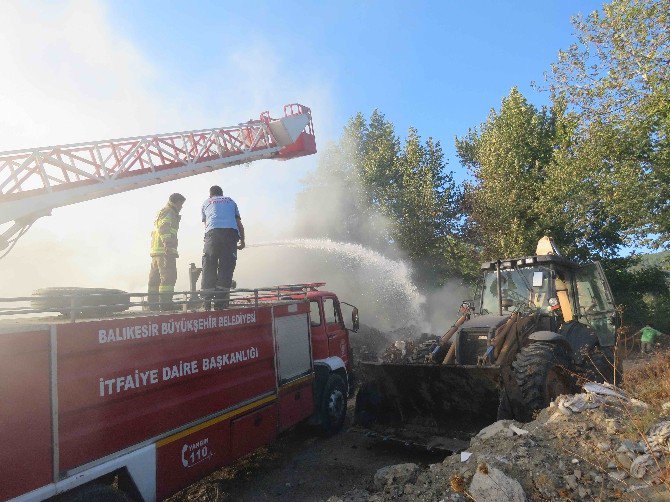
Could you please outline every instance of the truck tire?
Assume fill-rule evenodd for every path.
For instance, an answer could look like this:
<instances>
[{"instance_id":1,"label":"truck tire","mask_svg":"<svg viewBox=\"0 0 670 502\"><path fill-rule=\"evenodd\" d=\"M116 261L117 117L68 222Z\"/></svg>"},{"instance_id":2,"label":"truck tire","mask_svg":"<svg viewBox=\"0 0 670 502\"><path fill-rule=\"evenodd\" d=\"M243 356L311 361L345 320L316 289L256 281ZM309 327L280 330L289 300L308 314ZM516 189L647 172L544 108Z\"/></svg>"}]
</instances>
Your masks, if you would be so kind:
<instances>
[{"instance_id":1,"label":"truck tire","mask_svg":"<svg viewBox=\"0 0 670 502\"><path fill-rule=\"evenodd\" d=\"M319 410L319 417L322 431L324 435L329 436L333 435L341 430L346 416L347 398L346 384L341 376L337 374L331 374L328 378L323 392Z\"/></svg>"},{"instance_id":2,"label":"truck tire","mask_svg":"<svg viewBox=\"0 0 670 502\"><path fill-rule=\"evenodd\" d=\"M552 400L562 394L572 393L576 391L576 383L571 375L571 359L565 349L560 345L548 342L534 342L522 349L517 356L513 364L514 375L521 392L521 398L523 402L523 409L517 411L517 420L525 422L532 420L535 413L547 407Z\"/></svg>"}]
</instances>

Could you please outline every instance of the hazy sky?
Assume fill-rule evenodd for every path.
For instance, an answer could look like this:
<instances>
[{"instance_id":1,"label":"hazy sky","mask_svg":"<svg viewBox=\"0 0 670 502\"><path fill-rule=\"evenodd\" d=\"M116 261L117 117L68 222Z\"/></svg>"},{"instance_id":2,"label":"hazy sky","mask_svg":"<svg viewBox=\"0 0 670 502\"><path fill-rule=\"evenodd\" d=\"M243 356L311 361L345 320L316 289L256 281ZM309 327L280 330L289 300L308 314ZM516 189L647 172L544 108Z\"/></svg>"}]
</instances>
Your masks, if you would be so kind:
<instances>
[{"instance_id":1,"label":"hazy sky","mask_svg":"<svg viewBox=\"0 0 670 502\"><path fill-rule=\"evenodd\" d=\"M597 2L286 2L104 2L100 1L40 2L0 2L0 69L0 150L228 125L254 118L267 109L277 116L285 103L300 102L313 109L318 146L336 138L350 115L380 108L403 134L410 125L442 142L458 180L466 175L454 156L453 139L483 121L515 84L537 105L547 100L530 89L531 80L540 81L559 50L571 43L570 15L597 9ZM288 234L293 218L295 193L300 189L299 180L316 165L316 156L288 162L264 161L55 210L53 216L39 220L8 257L0 262L0 296L27 294L38 287L72 285L144 290L149 263L149 235L155 214L171 192L179 191L187 196L180 233L179 287L186 288L188 263L200 261L202 236L199 208L210 184L219 184L238 202L250 242L280 238Z\"/></svg>"}]
</instances>

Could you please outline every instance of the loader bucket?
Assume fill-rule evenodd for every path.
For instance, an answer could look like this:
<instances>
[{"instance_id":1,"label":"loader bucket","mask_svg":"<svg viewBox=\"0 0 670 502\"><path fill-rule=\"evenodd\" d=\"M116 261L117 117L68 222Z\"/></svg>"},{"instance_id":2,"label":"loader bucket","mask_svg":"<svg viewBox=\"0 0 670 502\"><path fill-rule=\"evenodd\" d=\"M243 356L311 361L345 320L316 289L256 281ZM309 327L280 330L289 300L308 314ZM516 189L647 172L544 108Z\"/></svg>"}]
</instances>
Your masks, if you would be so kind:
<instances>
[{"instance_id":1,"label":"loader bucket","mask_svg":"<svg viewBox=\"0 0 670 502\"><path fill-rule=\"evenodd\" d=\"M356 397L355 423L364 427L369 427L374 424L400 425L404 424L447 425L466 420L472 420L483 423L495 422L498 405L499 390L497 384L500 372L500 367L490 366L458 365L459 366L401 363L363 362L361 372L361 387Z\"/></svg>"}]
</instances>

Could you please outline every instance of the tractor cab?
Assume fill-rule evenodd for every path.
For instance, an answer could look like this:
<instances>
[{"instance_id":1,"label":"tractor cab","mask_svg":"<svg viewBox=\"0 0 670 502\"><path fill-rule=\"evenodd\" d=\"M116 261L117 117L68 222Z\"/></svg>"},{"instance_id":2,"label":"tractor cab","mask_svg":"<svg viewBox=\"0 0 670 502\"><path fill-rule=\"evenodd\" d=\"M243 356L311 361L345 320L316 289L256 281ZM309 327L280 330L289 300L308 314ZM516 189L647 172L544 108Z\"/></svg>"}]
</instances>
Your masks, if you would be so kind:
<instances>
[{"instance_id":1,"label":"tractor cab","mask_svg":"<svg viewBox=\"0 0 670 502\"><path fill-rule=\"evenodd\" d=\"M546 254L507 260L487 262L481 266L484 273L479 309L481 314L496 314L502 316L515 312L525 315L535 313L539 315L542 329L555 332L566 332L577 324L581 324L596 334L601 346L612 346L615 342L616 320L616 311L612 294L600 263L596 262L581 265L556 254Z\"/></svg>"}]
</instances>

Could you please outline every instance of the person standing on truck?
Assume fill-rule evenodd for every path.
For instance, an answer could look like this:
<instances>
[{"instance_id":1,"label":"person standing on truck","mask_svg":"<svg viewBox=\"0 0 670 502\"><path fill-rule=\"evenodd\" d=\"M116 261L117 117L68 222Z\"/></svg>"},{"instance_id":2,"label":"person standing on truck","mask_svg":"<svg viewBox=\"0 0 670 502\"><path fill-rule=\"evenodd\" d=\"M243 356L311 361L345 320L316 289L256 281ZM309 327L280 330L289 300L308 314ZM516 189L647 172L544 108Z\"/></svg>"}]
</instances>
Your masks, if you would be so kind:
<instances>
[{"instance_id":1,"label":"person standing on truck","mask_svg":"<svg viewBox=\"0 0 670 502\"><path fill-rule=\"evenodd\" d=\"M641 353L652 353L653 346L657 339L662 333L648 325L640 330L641 334Z\"/></svg>"},{"instance_id":2,"label":"person standing on truck","mask_svg":"<svg viewBox=\"0 0 670 502\"><path fill-rule=\"evenodd\" d=\"M245 233L237 205L230 197L224 196L221 187L213 185L210 189L210 197L203 202L202 209L202 220L205 226L204 248L202 262L202 290L221 290L219 294L205 296L205 309L210 310L212 298L216 299L214 305L215 309L227 308L229 300L229 293L232 283L232 279L237 259L237 251L245 248Z\"/></svg>"},{"instance_id":3,"label":"person standing on truck","mask_svg":"<svg viewBox=\"0 0 670 502\"><path fill-rule=\"evenodd\" d=\"M148 285L148 295L149 311L158 306L160 310L169 310L173 308L172 300L177 276L176 259L178 255L177 249L178 243L177 234L181 217L179 214L186 198L178 193L172 193L169 198L167 205L160 210L155 220L151 238L151 266Z\"/></svg>"}]
</instances>

